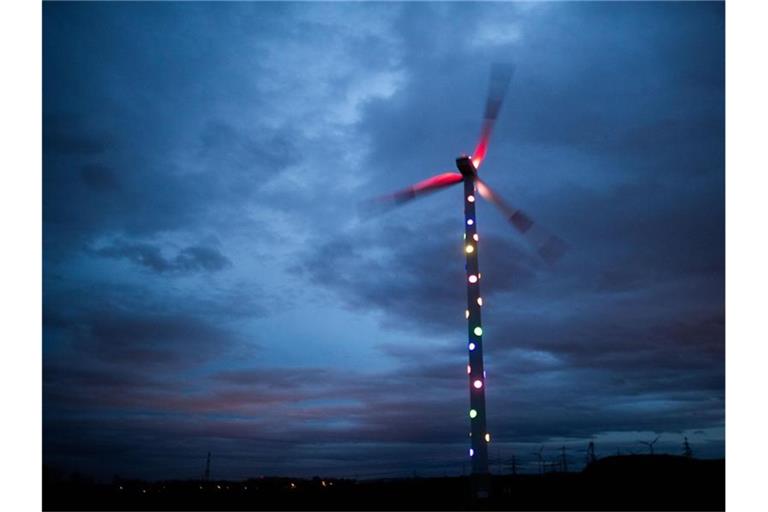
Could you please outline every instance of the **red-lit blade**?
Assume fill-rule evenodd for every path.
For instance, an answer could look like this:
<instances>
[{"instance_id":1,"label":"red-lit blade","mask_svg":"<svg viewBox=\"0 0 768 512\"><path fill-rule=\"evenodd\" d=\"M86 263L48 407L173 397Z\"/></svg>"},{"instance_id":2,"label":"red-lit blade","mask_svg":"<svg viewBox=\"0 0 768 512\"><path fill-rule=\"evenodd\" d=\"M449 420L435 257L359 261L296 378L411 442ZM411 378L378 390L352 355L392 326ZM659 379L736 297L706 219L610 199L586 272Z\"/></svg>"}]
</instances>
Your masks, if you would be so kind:
<instances>
[{"instance_id":1,"label":"red-lit blade","mask_svg":"<svg viewBox=\"0 0 768 512\"><path fill-rule=\"evenodd\" d=\"M500 110L515 68L508 64L497 64L492 67L487 100L486 105L483 124L479 141L472 156L473 163L478 169L486 155L489 141L495 122Z\"/></svg>"},{"instance_id":2,"label":"red-lit blade","mask_svg":"<svg viewBox=\"0 0 768 512\"><path fill-rule=\"evenodd\" d=\"M462 181L463 177L460 173L452 172L447 172L422 181L402 190L396 192L376 199L376 203L381 205L392 204L401 204L434 191L453 185Z\"/></svg>"},{"instance_id":3,"label":"red-lit blade","mask_svg":"<svg viewBox=\"0 0 768 512\"><path fill-rule=\"evenodd\" d=\"M567 244L556 236L551 234L520 209L514 208L507 203L486 184L480 178L475 178L477 190L480 196L492 203L502 212L507 219L526 239L543 259L549 263L554 263L567 251Z\"/></svg>"}]
</instances>

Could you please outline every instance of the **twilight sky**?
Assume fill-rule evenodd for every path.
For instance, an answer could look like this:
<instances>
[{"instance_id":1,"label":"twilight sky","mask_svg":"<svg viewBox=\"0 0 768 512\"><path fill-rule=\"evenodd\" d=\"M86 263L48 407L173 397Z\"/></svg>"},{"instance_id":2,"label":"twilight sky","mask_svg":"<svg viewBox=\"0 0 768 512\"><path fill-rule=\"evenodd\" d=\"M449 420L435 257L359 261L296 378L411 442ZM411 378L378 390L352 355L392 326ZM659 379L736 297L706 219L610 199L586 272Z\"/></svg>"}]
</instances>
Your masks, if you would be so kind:
<instances>
[{"instance_id":1,"label":"twilight sky","mask_svg":"<svg viewBox=\"0 0 768 512\"><path fill-rule=\"evenodd\" d=\"M587 441L595 440L598 455L645 450L639 442L661 435L656 450L677 454L686 435L698 457L718 457L724 454L724 10L723 3L365 4L45 3L43 7L44 463L109 479L113 476L199 478L211 450L213 478L283 475L373 476L459 474L469 458L462 191L457 186L378 217L361 214L359 202L454 168L454 158L475 147L491 62L513 62L517 69L480 174L498 191L570 243L570 252L556 266L548 268L487 202L478 205L491 463L514 456L528 470L540 445L551 459L566 445L574 468L582 462Z\"/></svg>"}]
</instances>

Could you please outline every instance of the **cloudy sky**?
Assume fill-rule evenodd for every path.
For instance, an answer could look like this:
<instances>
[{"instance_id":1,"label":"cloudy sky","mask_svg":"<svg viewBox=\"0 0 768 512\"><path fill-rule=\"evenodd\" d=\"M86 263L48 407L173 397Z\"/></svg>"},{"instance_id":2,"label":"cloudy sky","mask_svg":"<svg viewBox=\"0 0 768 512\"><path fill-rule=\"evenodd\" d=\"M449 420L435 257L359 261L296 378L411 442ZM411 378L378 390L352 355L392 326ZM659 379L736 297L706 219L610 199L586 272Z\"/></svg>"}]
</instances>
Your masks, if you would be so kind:
<instances>
[{"instance_id":1,"label":"cloudy sky","mask_svg":"<svg viewBox=\"0 0 768 512\"><path fill-rule=\"evenodd\" d=\"M43 9L44 463L101 477L199 478L211 450L213 478L294 475L375 476L457 474L468 468L468 408L462 191L458 186L382 215L369 216L361 201L454 168L454 158L476 144L492 62L513 62L517 68L480 175L500 193L567 241L571 249L557 265L546 266L487 202L478 206L491 463L515 456L524 469L533 469L533 450L552 458L566 445L572 466L582 463L587 442L594 439L599 455L645 451L641 443L660 435L656 450L678 454L687 435L697 456L720 457L724 448L724 8L714 3L368 4L45 3Z\"/></svg>"}]
</instances>

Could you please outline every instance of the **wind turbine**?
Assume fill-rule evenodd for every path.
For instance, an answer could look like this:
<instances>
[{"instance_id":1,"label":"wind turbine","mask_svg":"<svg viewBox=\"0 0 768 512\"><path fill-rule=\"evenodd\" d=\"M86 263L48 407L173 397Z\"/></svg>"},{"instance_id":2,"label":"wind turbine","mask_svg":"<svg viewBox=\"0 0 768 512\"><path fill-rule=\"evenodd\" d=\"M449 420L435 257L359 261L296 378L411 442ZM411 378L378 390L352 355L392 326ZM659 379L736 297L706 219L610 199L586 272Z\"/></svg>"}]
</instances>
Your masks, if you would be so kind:
<instances>
[{"instance_id":1,"label":"wind turbine","mask_svg":"<svg viewBox=\"0 0 768 512\"><path fill-rule=\"evenodd\" d=\"M394 193L377 199L380 204L402 204L427 194L463 182L464 192L464 250L466 257L467 301L468 341L469 363L467 367L470 393L470 407L469 411L471 446L469 453L472 463L472 475L488 475L488 444L491 439L486 427L485 378L483 355L481 312L482 300L479 283L481 276L479 269L477 220L475 208L476 193L497 207L518 232L522 234L544 260L551 263L562 255L566 247L565 243L557 237L550 234L523 211L508 204L478 176L478 169L485 159L491 134L513 73L513 66L498 64L492 67L489 88L480 138L472 155L463 154L456 159L456 166L459 172L449 172L437 175Z\"/></svg>"},{"instance_id":2,"label":"wind turbine","mask_svg":"<svg viewBox=\"0 0 768 512\"><path fill-rule=\"evenodd\" d=\"M659 440L660 436L657 436L654 440L650 442L644 441L639 441L640 443L645 445L648 446L650 455L654 455L654 444Z\"/></svg>"}]
</instances>

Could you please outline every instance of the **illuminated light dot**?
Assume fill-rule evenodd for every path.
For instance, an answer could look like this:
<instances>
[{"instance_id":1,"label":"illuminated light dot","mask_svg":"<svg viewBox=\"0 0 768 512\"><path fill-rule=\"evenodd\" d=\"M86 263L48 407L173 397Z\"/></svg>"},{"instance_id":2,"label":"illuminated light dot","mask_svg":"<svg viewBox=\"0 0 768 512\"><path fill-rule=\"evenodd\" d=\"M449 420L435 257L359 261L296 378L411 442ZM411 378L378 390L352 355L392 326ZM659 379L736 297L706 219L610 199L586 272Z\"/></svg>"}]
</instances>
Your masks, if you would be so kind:
<instances>
[{"instance_id":1,"label":"illuminated light dot","mask_svg":"<svg viewBox=\"0 0 768 512\"><path fill-rule=\"evenodd\" d=\"M470 342L468 346L469 350L472 351L476 348L476 346L474 342Z\"/></svg>"},{"instance_id":2,"label":"illuminated light dot","mask_svg":"<svg viewBox=\"0 0 768 512\"><path fill-rule=\"evenodd\" d=\"M467 365L467 373L470 374L471 372L471 366L469 365Z\"/></svg>"},{"instance_id":3,"label":"illuminated light dot","mask_svg":"<svg viewBox=\"0 0 768 512\"><path fill-rule=\"evenodd\" d=\"M467 195L467 201L471 203L475 201L475 197L473 195L469 195L468 197Z\"/></svg>"},{"instance_id":4,"label":"illuminated light dot","mask_svg":"<svg viewBox=\"0 0 768 512\"><path fill-rule=\"evenodd\" d=\"M483 384L481 380L478 379L473 382L473 386L477 389L478 389L482 388Z\"/></svg>"},{"instance_id":5,"label":"illuminated light dot","mask_svg":"<svg viewBox=\"0 0 768 512\"><path fill-rule=\"evenodd\" d=\"M463 239L466 240L466 233L463 234Z\"/></svg>"},{"instance_id":6,"label":"illuminated light dot","mask_svg":"<svg viewBox=\"0 0 768 512\"><path fill-rule=\"evenodd\" d=\"M476 283L478 280L477 276L473 275L470 275L468 278L469 282L472 283Z\"/></svg>"},{"instance_id":7,"label":"illuminated light dot","mask_svg":"<svg viewBox=\"0 0 768 512\"><path fill-rule=\"evenodd\" d=\"M482 328L478 326L479 327L475 327L473 331L476 336L481 336L483 332Z\"/></svg>"},{"instance_id":8,"label":"illuminated light dot","mask_svg":"<svg viewBox=\"0 0 768 512\"><path fill-rule=\"evenodd\" d=\"M474 247L471 245L467 245L465 248L466 253L472 253L474 251Z\"/></svg>"},{"instance_id":9,"label":"illuminated light dot","mask_svg":"<svg viewBox=\"0 0 768 512\"><path fill-rule=\"evenodd\" d=\"M468 218L466 222L468 226L469 224L470 226L474 224L474 220L470 218L469 220Z\"/></svg>"},{"instance_id":10,"label":"illuminated light dot","mask_svg":"<svg viewBox=\"0 0 768 512\"><path fill-rule=\"evenodd\" d=\"M476 232L473 236L473 238L475 241L479 241L479 237L477 233Z\"/></svg>"},{"instance_id":11,"label":"illuminated light dot","mask_svg":"<svg viewBox=\"0 0 768 512\"><path fill-rule=\"evenodd\" d=\"M478 414L476 410L475 409L471 409L469 412L469 416L474 419L477 415Z\"/></svg>"},{"instance_id":12,"label":"illuminated light dot","mask_svg":"<svg viewBox=\"0 0 768 512\"><path fill-rule=\"evenodd\" d=\"M470 314L469 310L467 310L469 309L465 310L465 318L468 319Z\"/></svg>"},{"instance_id":13,"label":"illuminated light dot","mask_svg":"<svg viewBox=\"0 0 768 512\"><path fill-rule=\"evenodd\" d=\"M481 279L482 278L482 274L480 273L478 273L478 278Z\"/></svg>"},{"instance_id":14,"label":"illuminated light dot","mask_svg":"<svg viewBox=\"0 0 768 512\"><path fill-rule=\"evenodd\" d=\"M483 305L483 301L482 297L478 297L477 302L478 305L481 306Z\"/></svg>"},{"instance_id":15,"label":"illuminated light dot","mask_svg":"<svg viewBox=\"0 0 768 512\"><path fill-rule=\"evenodd\" d=\"M474 455L474 451L471 447L469 450L469 454L471 458Z\"/></svg>"},{"instance_id":16,"label":"illuminated light dot","mask_svg":"<svg viewBox=\"0 0 768 512\"><path fill-rule=\"evenodd\" d=\"M485 440L486 442L490 442L490 435L491 434L487 433L485 435Z\"/></svg>"}]
</instances>

